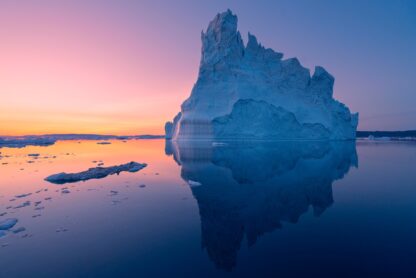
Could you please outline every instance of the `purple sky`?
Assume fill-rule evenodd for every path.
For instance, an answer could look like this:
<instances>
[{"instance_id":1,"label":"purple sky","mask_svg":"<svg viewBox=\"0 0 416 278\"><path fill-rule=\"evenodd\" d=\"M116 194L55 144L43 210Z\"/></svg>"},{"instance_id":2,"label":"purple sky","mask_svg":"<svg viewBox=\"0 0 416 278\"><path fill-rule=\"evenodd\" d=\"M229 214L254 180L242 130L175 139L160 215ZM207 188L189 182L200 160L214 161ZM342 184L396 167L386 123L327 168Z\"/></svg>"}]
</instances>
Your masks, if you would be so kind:
<instances>
[{"instance_id":1,"label":"purple sky","mask_svg":"<svg viewBox=\"0 0 416 278\"><path fill-rule=\"evenodd\" d=\"M285 58L297 56L303 65L313 70L315 65L324 66L335 78L334 97L349 106L352 112L360 112L360 129L399 130L416 128L416 76L414 68L416 64L416 1L222 1L218 0L204 1L108 1L104 0L88 1L33 1L3 0L0 4L0 104L0 134L7 134L88 131L104 133L162 133L164 121L171 119L177 111L181 102L188 96L196 79L200 56L200 32L216 14L230 8L239 18L239 28L245 41L249 30L265 46L284 53Z\"/></svg>"}]
</instances>

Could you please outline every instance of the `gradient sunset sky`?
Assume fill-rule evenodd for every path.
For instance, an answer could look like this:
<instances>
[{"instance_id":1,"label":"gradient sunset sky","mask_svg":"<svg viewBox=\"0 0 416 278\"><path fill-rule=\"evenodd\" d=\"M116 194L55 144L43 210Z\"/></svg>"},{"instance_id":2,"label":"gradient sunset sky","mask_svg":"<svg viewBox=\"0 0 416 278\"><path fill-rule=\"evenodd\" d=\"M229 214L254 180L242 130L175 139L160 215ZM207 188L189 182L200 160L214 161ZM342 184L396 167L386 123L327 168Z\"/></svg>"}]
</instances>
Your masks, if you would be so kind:
<instances>
[{"instance_id":1,"label":"gradient sunset sky","mask_svg":"<svg viewBox=\"0 0 416 278\"><path fill-rule=\"evenodd\" d=\"M416 1L218 1L123 1L117 0L41 1L0 0L0 135L42 134L47 133L162 134L164 123L176 114L182 101L187 98L197 77L201 49L200 32L216 14L229 8L239 16L239 28L246 42L248 30L264 45L285 54L285 58L298 57L303 65L313 70L315 65L324 66L335 78L334 97L349 106L353 112L360 112L360 130L393 130L416 129Z\"/></svg>"}]
</instances>

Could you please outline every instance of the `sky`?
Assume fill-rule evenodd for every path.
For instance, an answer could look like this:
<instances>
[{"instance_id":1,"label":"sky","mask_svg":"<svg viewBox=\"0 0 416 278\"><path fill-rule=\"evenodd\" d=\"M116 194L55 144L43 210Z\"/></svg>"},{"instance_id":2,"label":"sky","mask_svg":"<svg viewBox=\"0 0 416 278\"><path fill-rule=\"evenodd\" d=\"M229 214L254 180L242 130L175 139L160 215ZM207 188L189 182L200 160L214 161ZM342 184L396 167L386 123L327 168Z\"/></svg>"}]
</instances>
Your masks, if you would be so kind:
<instances>
[{"instance_id":1,"label":"sky","mask_svg":"<svg viewBox=\"0 0 416 278\"><path fill-rule=\"evenodd\" d=\"M208 1L180 0L171 1L87 0L0 0L0 135L12 135L58 133L137 134L163 134L164 123L176 115L182 102L188 97L197 77L201 49L200 34L216 14L229 8L239 17L239 30L247 42L247 32L253 33L263 45L285 54L284 58L298 57L303 66L313 69L317 64L325 67L335 78L334 97L349 106L352 112L360 112L359 130L397 130L416 129L416 1L368 1L364 0L350 1L317 0L313 1L237 1L215 0Z\"/></svg>"}]
</instances>

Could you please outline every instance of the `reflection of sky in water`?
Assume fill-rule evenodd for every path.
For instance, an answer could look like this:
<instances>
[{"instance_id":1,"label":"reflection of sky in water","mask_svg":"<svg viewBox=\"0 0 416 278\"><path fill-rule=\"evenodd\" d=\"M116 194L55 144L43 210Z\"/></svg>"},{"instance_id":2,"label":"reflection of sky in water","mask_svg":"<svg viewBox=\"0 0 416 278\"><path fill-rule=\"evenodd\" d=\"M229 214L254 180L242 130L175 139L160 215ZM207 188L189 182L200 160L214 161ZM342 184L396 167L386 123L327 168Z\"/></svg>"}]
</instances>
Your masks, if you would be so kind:
<instances>
[{"instance_id":1,"label":"reflection of sky in water","mask_svg":"<svg viewBox=\"0 0 416 278\"><path fill-rule=\"evenodd\" d=\"M18 222L12 230L23 226L26 230L15 234L10 232L0 239L0 277L87 277L92 275L102 277L149 276L242 276L267 275L271 276L306 275L346 276L359 273L385 275L392 273L397 275L414 274L412 259L416 254L415 226L416 196L415 179L416 145L403 143L356 143L286 143L209 145L205 144L166 145L163 140L134 140L126 142L112 141L112 145L99 145L92 141L64 141L48 147L28 147L19 149L1 148L0 165L0 214L6 212L0 219L17 218ZM134 161L147 163L148 167L136 173L123 173L102 179L63 185L53 185L42 180L48 175L60 172L78 172L94 166L101 160L108 166ZM30 206L15 209L6 207L15 207L26 201L31 201ZM28 157L28 153L40 153L39 159ZM20 199L13 196L27 193L33 193ZM61 193L65 186L71 193Z\"/></svg>"}]
</instances>

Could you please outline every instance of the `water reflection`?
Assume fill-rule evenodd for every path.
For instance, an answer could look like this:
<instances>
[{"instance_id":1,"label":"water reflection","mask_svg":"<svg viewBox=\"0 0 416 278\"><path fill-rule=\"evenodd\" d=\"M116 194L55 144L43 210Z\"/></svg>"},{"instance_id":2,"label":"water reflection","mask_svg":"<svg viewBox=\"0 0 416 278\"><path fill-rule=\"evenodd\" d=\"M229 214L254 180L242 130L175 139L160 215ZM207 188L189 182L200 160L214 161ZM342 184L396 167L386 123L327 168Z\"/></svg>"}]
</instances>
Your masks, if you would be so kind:
<instances>
[{"instance_id":1,"label":"water reflection","mask_svg":"<svg viewBox=\"0 0 416 278\"><path fill-rule=\"evenodd\" d=\"M296 223L301 215L308 211L310 205L315 216L319 216L333 203L332 182L343 177L352 166L358 166L355 142L302 142L246 143L176 142L166 141L165 151L167 155L172 155L181 168L181 177L190 184L193 195L198 202L202 234L202 247L206 249L209 256L219 269L231 270L236 264L237 253L245 237L249 245L255 244L258 237L265 233L273 231L282 227L282 222Z\"/></svg>"}]
</instances>

